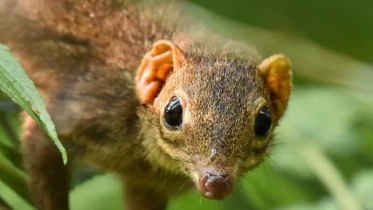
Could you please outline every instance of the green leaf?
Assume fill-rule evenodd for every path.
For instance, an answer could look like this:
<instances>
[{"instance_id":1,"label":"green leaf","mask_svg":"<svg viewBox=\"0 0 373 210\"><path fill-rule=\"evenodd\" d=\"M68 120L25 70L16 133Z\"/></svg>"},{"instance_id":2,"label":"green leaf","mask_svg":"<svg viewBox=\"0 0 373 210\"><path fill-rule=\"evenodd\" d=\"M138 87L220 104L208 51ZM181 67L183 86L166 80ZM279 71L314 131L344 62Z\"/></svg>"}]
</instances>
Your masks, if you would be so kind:
<instances>
[{"instance_id":1,"label":"green leaf","mask_svg":"<svg viewBox=\"0 0 373 210\"><path fill-rule=\"evenodd\" d=\"M335 202L330 198L324 198L319 201L320 202L308 203L299 203L281 207L279 208L274 209L276 210L339 210L339 208Z\"/></svg>"},{"instance_id":2,"label":"green leaf","mask_svg":"<svg viewBox=\"0 0 373 210\"><path fill-rule=\"evenodd\" d=\"M7 183L0 180L0 198L6 202L12 209L17 210L34 210L34 209L27 200L25 200L14 192L7 184Z\"/></svg>"},{"instance_id":3,"label":"green leaf","mask_svg":"<svg viewBox=\"0 0 373 210\"><path fill-rule=\"evenodd\" d=\"M358 172L354 177L352 181L352 187L356 195L356 196L362 204L364 209L373 209L373 202L372 198L373 190L373 169L368 169L370 170L363 170Z\"/></svg>"},{"instance_id":4,"label":"green leaf","mask_svg":"<svg viewBox=\"0 0 373 210\"><path fill-rule=\"evenodd\" d=\"M22 68L19 62L16 58L11 55L8 48L0 44L0 89L7 94L27 112L41 127L43 127L58 148L62 155L63 161L66 165L67 161L67 155L65 150L58 138L56 132L55 127L48 113L41 97L37 91L33 83L28 77Z\"/></svg>"},{"instance_id":5,"label":"green leaf","mask_svg":"<svg viewBox=\"0 0 373 210\"><path fill-rule=\"evenodd\" d=\"M251 171L249 171L241 181L241 184L247 198L252 204L255 208L253 209L270 209L276 206L288 204L296 202L304 202L312 198L312 195L309 195L308 191L304 191L303 187L293 180L289 179L286 174L281 173L281 170L278 170L275 166L277 165L270 165L272 160L266 160L263 164Z\"/></svg>"},{"instance_id":6,"label":"green leaf","mask_svg":"<svg viewBox=\"0 0 373 210\"><path fill-rule=\"evenodd\" d=\"M8 160L3 156L0 155L0 181L4 181L2 182L7 185L10 189L26 202L30 204L31 203L30 196L29 196L26 182L26 178L23 172L22 172L17 168Z\"/></svg>"}]
</instances>

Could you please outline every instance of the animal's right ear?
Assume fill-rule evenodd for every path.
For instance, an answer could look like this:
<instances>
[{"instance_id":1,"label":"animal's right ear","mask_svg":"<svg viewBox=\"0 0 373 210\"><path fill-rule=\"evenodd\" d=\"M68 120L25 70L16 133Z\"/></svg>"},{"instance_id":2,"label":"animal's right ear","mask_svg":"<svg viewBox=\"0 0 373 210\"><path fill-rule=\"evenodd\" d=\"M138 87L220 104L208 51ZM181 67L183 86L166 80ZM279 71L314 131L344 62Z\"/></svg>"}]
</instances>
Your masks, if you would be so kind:
<instances>
[{"instance_id":1,"label":"animal's right ear","mask_svg":"<svg viewBox=\"0 0 373 210\"><path fill-rule=\"evenodd\" d=\"M274 122L277 122L286 110L287 105L292 88L292 74L290 61L283 55L273 55L262 62L259 66L259 72L266 84L266 86L270 93L270 99L272 106L272 114Z\"/></svg>"},{"instance_id":2,"label":"animal's right ear","mask_svg":"<svg viewBox=\"0 0 373 210\"><path fill-rule=\"evenodd\" d=\"M185 60L185 56L177 46L173 43L169 41L165 40L161 40L154 43L153 47L144 57L138 69L136 79L136 86L137 94L139 99L142 104L151 105L153 104L154 100L158 95L167 78L172 71L177 70L182 64Z\"/></svg>"}]
</instances>

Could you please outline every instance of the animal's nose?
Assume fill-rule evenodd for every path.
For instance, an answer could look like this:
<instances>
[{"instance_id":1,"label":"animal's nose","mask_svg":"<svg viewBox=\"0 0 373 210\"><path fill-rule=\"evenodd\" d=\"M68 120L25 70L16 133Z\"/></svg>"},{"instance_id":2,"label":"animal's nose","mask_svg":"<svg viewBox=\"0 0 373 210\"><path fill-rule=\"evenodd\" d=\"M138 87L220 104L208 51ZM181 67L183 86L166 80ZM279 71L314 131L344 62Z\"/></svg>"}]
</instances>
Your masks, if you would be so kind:
<instances>
[{"instance_id":1,"label":"animal's nose","mask_svg":"<svg viewBox=\"0 0 373 210\"><path fill-rule=\"evenodd\" d=\"M199 189L202 195L207 198L212 199L221 200L228 196L232 192L233 188L233 183L232 179L229 175L223 174L215 174L207 172L201 177L199 185Z\"/></svg>"}]
</instances>

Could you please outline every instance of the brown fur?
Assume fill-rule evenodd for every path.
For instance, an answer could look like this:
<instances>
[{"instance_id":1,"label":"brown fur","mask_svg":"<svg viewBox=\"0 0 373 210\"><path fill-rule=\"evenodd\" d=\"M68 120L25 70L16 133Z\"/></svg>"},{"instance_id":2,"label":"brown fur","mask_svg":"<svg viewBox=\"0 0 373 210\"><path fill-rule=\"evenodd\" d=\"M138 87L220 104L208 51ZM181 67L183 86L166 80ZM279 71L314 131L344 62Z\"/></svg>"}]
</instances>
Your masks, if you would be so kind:
<instances>
[{"instance_id":1,"label":"brown fur","mask_svg":"<svg viewBox=\"0 0 373 210\"><path fill-rule=\"evenodd\" d=\"M291 79L282 85L289 87L279 98L274 97L266 82L266 73L260 74L258 68L260 59L255 50L241 43L227 41L199 28L197 33L192 28L192 19L183 18L180 2L158 2L133 3L129 1L89 0L63 0L59 1L37 0L7 0L0 4L0 41L8 45L13 53L18 57L26 71L35 82L42 94L60 137L68 152L71 162L79 160L105 171L118 174L125 181L127 194L126 203L127 209L164 209L169 198L174 197L191 188L205 168L212 164L237 180L240 175L259 164L267 154L267 149L272 139L272 133L265 139L256 137L253 131L256 114L264 104L272 108L272 100L283 100L280 117L285 109L291 86ZM25 161L29 172L30 186L36 205L39 209L68 209L68 197L69 167L63 166L57 150L31 118L26 116L23 129L23 142ZM186 59L180 68L174 70L151 105L141 105L135 90L134 77L143 57L152 47L155 41L165 39L175 43L181 50ZM172 131L163 124L163 111L173 94L183 98L185 121L181 130ZM216 155L211 155L212 148L216 151ZM272 123L277 124L277 119Z\"/></svg>"}]
</instances>

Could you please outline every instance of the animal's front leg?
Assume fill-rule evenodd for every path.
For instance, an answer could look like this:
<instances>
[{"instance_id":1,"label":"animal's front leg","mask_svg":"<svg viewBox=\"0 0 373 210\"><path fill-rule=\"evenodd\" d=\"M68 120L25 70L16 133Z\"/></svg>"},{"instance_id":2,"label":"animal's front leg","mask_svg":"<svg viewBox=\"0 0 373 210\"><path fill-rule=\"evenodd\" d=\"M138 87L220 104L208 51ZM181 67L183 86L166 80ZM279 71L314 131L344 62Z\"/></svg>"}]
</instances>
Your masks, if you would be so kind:
<instances>
[{"instance_id":1,"label":"animal's front leg","mask_svg":"<svg viewBox=\"0 0 373 210\"><path fill-rule=\"evenodd\" d=\"M69 168L63 164L61 154L53 143L36 123L27 115L24 125L22 147L23 145L23 155L25 164L28 174L28 181L30 192L34 200L35 205L38 210L69 210L68 202L69 182Z\"/></svg>"}]
</instances>

